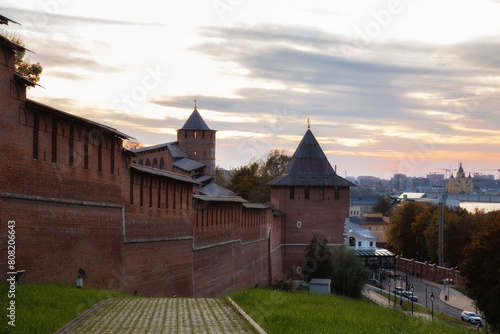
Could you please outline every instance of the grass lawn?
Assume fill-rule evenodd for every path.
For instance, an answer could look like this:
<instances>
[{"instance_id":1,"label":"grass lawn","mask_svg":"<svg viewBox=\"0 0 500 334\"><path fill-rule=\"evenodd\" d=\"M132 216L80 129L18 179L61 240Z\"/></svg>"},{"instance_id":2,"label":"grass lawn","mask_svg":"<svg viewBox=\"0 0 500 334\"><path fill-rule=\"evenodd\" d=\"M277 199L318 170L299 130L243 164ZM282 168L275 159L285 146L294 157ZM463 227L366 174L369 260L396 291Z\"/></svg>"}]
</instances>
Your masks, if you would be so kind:
<instances>
[{"instance_id":1,"label":"grass lawn","mask_svg":"<svg viewBox=\"0 0 500 334\"><path fill-rule=\"evenodd\" d=\"M322 296L306 293L294 293L265 289L249 289L231 294L231 298L237 303L269 334L278 333L418 333L426 334L431 333L469 333L469 330L441 321L431 321L405 314L395 309L383 307L366 302L333 295Z\"/></svg>"},{"instance_id":2,"label":"grass lawn","mask_svg":"<svg viewBox=\"0 0 500 334\"><path fill-rule=\"evenodd\" d=\"M9 299L7 295L8 289L8 284L0 284L0 304L1 310L0 333L32 333L41 334L54 332L95 304L100 301L108 298L130 296L127 294L105 290L98 290L85 287L77 288L73 286L56 284L43 283L39 284L21 284L16 292L15 299ZM15 300L15 328L6 322L11 320L6 317L8 311L6 309L10 300Z\"/></svg>"}]
</instances>

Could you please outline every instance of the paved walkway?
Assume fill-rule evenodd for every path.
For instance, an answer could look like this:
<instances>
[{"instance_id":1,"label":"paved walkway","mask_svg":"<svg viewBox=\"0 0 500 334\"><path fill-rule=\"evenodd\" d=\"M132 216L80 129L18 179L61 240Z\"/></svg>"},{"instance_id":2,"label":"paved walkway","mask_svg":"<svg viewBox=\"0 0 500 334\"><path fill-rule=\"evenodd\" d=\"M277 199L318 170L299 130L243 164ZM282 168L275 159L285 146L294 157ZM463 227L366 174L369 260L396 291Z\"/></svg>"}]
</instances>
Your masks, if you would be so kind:
<instances>
[{"instance_id":1,"label":"paved walkway","mask_svg":"<svg viewBox=\"0 0 500 334\"><path fill-rule=\"evenodd\" d=\"M239 313L219 299L207 298L120 298L111 300L100 307L98 311L89 315L81 322L77 322L77 326L61 333L96 333L133 333L137 334L148 333L256 333L249 324Z\"/></svg>"}]
</instances>

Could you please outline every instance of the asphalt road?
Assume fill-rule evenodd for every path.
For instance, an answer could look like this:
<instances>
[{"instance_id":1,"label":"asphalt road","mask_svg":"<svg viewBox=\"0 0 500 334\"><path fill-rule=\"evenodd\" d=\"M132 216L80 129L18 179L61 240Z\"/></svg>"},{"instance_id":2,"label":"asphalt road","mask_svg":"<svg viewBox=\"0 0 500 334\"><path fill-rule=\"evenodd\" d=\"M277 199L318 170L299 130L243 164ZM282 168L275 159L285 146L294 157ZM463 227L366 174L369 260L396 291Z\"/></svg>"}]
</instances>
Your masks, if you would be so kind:
<instances>
[{"instance_id":1,"label":"asphalt road","mask_svg":"<svg viewBox=\"0 0 500 334\"><path fill-rule=\"evenodd\" d=\"M460 319L463 310L458 309L451 306L447 304L440 300L439 296L443 287L438 288L432 285L428 285L417 278L408 276L408 282L411 286L412 283L414 287L414 292L418 299L418 303L429 308L430 309L434 308L434 310L453 317L457 319ZM402 286L405 287L406 285L406 279L403 275L403 280L396 280L398 288ZM384 289L388 290L388 279L382 281ZM394 281L395 280L391 279L391 287L390 285L391 297L394 289ZM431 303L430 296L432 292L435 296L434 303Z\"/></svg>"}]
</instances>

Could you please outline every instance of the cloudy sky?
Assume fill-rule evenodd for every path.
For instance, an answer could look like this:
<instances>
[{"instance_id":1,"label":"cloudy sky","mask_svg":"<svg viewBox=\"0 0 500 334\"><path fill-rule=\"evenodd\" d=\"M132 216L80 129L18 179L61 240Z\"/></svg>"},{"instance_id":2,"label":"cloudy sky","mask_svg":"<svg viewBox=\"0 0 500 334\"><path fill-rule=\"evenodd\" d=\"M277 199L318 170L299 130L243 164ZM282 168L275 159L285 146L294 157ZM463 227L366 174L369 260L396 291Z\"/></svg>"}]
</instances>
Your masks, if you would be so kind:
<instances>
[{"instance_id":1,"label":"cloudy sky","mask_svg":"<svg viewBox=\"0 0 500 334\"><path fill-rule=\"evenodd\" d=\"M22 24L3 26L6 31L19 33L28 48L35 53L29 55L31 62L40 62L44 68L39 87L30 90L29 98L114 127L148 146L176 140L176 133L193 110L195 98L200 112L209 126L217 131L217 164L225 168L240 166L277 148L294 151L307 128L307 121L330 161L342 176L372 175L387 178L396 172L418 177L456 167L461 160L467 172L499 175L500 162L500 1L412 1L406 0L368 1L307 1L215 0L193 1L98 1L44 0L32 1L4 0L0 6L0 13Z\"/></svg>"}]
</instances>

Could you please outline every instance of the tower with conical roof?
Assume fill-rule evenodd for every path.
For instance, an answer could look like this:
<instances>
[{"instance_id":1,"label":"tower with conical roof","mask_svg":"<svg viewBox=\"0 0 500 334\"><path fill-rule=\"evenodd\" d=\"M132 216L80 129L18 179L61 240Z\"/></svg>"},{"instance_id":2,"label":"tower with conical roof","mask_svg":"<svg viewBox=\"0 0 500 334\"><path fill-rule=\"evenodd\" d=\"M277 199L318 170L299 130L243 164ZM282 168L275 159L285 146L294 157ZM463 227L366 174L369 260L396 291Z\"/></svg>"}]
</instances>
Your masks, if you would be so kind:
<instances>
[{"instance_id":1,"label":"tower with conical roof","mask_svg":"<svg viewBox=\"0 0 500 334\"><path fill-rule=\"evenodd\" d=\"M300 273L305 254L304 250L316 233L320 239L327 238L329 245L340 245L345 243L345 222L349 217L350 195L350 187L355 185L337 175L310 129L308 129L297 148L283 174L268 183L271 187L271 201L275 210L280 215L274 218L282 221L276 225L281 226L282 241L281 256L285 272L293 271L295 276Z\"/></svg>"},{"instance_id":2,"label":"tower with conical roof","mask_svg":"<svg viewBox=\"0 0 500 334\"><path fill-rule=\"evenodd\" d=\"M215 176L215 157L216 135L216 131L209 128L198 111L195 104L195 108L181 129L177 130L177 141L181 150L187 154L189 158L205 165L206 165L205 175Z\"/></svg>"}]
</instances>

